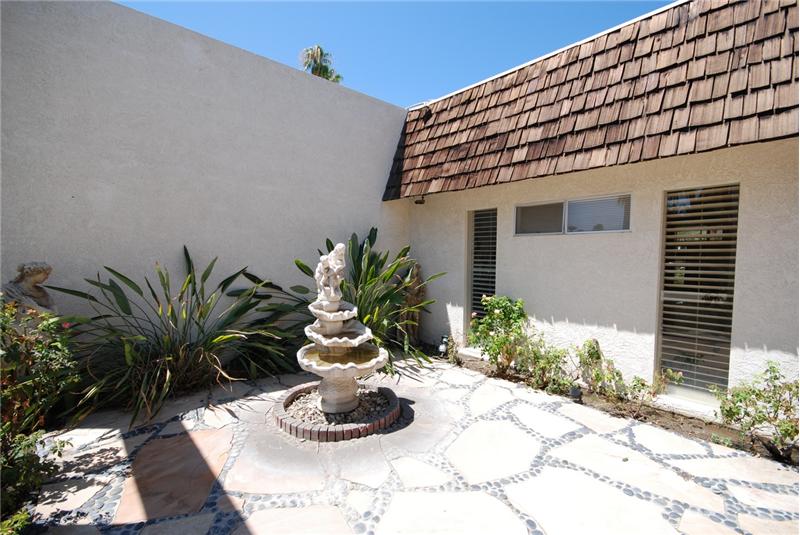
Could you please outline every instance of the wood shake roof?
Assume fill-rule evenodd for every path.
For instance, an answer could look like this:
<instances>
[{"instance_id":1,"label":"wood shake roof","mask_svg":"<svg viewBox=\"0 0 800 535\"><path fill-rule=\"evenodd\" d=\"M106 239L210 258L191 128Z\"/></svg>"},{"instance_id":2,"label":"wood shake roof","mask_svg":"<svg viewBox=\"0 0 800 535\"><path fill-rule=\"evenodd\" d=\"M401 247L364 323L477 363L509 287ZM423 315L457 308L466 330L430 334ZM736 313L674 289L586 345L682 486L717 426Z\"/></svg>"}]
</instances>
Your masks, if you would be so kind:
<instances>
[{"instance_id":1,"label":"wood shake roof","mask_svg":"<svg viewBox=\"0 0 800 535\"><path fill-rule=\"evenodd\" d=\"M383 199L390 199L466 189L605 166L619 165L798 135L798 0L755 0L733 1L692 0L645 17L469 88L409 111Z\"/></svg>"}]
</instances>

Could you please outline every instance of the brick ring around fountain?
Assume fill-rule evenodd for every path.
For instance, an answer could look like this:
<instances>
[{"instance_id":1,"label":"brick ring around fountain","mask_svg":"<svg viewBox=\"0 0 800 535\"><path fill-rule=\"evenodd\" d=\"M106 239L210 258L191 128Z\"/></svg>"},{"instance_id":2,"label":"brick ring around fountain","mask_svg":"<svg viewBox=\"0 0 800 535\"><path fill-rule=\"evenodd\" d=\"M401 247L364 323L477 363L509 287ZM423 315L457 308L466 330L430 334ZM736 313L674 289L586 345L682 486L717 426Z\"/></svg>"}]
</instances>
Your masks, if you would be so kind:
<instances>
[{"instance_id":1,"label":"brick ring around fountain","mask_svg":"<svg viewBox=\"0 0 800 535\"><path fill-rule=\"evenodd\" d=\"M388 409L369 420L339 424L322 424L294 418L287 411L300 396L317 390L320 397L318 409L327 416L334 414L339 420L346 419L346 415L357 409L361 401L358 396L359 386L356 379L383 367L388 361L388 351L369 342L373 337L370 329L357 320L357 307L343 301L340 285L344 277L344 261L345 245L340 243L327 255L322 256L314 274L318 292L317 300L308 307L317 320L305 328L305 334L313 343L302 347L296 354L300 367L321 377L321 381L310 382L290 389L279 401L275 413L276 425L295 437L317 441L337 441L362 437L392 425L400 415L400 406L396 395L388 388L380 387L375 390L388 401Z\"/></svg>"}]
</instances>

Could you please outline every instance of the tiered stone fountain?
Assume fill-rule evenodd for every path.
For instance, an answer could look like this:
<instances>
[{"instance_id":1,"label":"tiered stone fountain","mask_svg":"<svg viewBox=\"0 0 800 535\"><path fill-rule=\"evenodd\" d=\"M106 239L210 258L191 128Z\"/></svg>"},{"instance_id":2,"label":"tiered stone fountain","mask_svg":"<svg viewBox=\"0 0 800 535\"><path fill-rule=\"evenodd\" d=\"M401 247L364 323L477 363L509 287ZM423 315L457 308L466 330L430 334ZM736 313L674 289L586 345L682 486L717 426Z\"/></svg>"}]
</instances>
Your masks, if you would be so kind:
<instances>
[{"instance_id":1,"label":"tiered stone fountain","mask_svg":"<svg viewBox=\"0 0 800 535\"><path fill-rule=\"evenodd\" d=\"M321 381L304 384L294 388L287 393L276 414L277 422L281 428L298 437L323 441L342 440L366 435L392 424L400 414L398 399L390 389L381 387L377 389L389 402L389 412L374 422L325 426L305 424L288 416L285 410L299 395L318 389L320 396L319 409L328 414L347 413L357 408L360 402L358 395L359 387L356 379L383 367L388 361L387 351L369 342L373 339L372 331L357 319L357 307L342 300L341 284L345 273L345 245L340 243L327 255L322 256L314 274L318 293L317 298L308 308L317 320L305 328L305 334L313 343L303 347L296 353L300 367L321 377Z\"/></svg>"}]
</instances>

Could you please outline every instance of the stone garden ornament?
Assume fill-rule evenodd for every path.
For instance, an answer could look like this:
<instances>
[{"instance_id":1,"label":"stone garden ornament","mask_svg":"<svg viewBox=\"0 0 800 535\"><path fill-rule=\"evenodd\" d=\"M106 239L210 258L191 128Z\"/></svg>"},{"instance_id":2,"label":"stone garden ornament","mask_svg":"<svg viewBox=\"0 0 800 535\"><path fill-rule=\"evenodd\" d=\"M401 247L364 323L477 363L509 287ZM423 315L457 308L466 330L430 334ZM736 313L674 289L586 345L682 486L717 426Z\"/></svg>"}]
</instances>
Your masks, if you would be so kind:
<instances>
[{"instance_id":1,"label":"stone garden ornament","mask_svg":"<svg viewBox=\"0 0 800 535\"><path fill-rule=\"evenodd\" d=\"M317 287L317 300L308 307L317 320L305 328L305 334L314 343L303 347L296 354L301 368L322 377L319 387L320 409L327 413L342 413L351 411L359 405L357 378L368 374L384 366L388 360L387 351L369 342L373 337L371 330L356 319L357 307L342 300L341 284L345 274L345 245L339 242L329 254L321 257L314 276Z\"/></svg>"},{"instance_id":2,"label":"stone garden ornament","mask_svg":"<svg viewBox=\"0 0 800 535\"><path fill-rule=\"evenodd\" d=\"M52 267L44 262L28 262L19 265L17 269L18 273L17 277L2 286L3 298L4 302L16 302L19 306L28 307L43 312L55 313L56 309L49 293L40 285L47 280L52 271Z\"/></svg>"}]
</instances>

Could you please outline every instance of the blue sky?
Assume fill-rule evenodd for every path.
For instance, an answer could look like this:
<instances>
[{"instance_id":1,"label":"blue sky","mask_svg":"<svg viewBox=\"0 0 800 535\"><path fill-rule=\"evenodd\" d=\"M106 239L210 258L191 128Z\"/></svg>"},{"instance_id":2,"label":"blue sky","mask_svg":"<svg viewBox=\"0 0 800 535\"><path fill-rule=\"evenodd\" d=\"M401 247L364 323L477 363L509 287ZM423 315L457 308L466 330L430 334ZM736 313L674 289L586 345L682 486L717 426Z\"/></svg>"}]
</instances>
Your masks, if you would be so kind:
<instances>
[{"instance_id":1,"label":"blue sky","mask_svg":"<svg viewBox=\"0 0 800 535\"><path fill-rule=\"evenodd\" d=\"M293 67L299 68L299 53L303 47L320 44L334 55L334 68L344 76L343 85L355 90L401 106L407 106L444 95L670 3L664 0L642 2L627 1L549 2L235 2L119 2L133 8Z\"/></svg>"}]
</instances>

